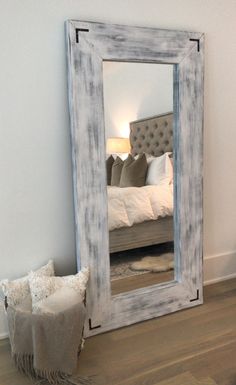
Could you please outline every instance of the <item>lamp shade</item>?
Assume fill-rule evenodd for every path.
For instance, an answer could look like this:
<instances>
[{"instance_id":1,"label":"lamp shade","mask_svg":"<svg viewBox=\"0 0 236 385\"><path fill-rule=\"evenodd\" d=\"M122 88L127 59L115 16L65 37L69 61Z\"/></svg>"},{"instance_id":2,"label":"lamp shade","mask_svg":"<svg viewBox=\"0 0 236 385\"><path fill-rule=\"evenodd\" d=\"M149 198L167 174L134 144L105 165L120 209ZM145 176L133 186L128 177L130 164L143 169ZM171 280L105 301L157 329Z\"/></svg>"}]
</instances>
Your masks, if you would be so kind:
<instances>
[{"instance_id":1,"label":"lamp shade","mask_svg":"<svg viewBox=\"0 0 236 385\"><path fill-rule=\"evenodd\" d=\"M106 151L108 154L119 153L129 153L130 151L130 143L129 138L115 137L111 137L107 139L106 147Z\"/></svg>"}]
</instances>

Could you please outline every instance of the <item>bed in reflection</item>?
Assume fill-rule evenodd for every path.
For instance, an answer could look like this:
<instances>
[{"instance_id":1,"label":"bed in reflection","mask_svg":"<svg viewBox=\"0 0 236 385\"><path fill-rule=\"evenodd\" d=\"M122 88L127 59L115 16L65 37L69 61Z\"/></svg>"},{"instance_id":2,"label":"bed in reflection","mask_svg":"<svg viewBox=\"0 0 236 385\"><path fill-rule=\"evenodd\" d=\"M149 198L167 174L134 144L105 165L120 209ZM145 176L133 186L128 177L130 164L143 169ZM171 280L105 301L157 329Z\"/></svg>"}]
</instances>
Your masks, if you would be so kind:
<instances>
[{"instance_id":1,"label":"bed in reflection","mask_svg":"<svg viewBox=\"0 0 236 385\"><path fill-rule=\"evenodd\" d=\"M115 186L108 186L109 216L109 241L111 253L150 245L168 242L173 240L173 184L169 185L168 183L160 186L153 185L143 186L142 191L138 188L123 189ZM131 155L136 156L143 153L149 155L151 159L173 151L173 114L169 113L145 119L136 121L130 123L130 139Z\"/></svg>"},{"instance_id":2,"label":"bed in reflection","mask_svg":"<svg viewBox=\"0 0 236 385\"><path fill-rule=\"evenodd\" d=\"M107 161L108 183L108 212L109 234L109 247L112 260L120 268L127 256L135 261L131 264L132 270L143 271L135 259L138 253L146 258L147 265L154 260L152 256L156 251L155 246L159 247L159 254L171 251L172 257L169 263L173 269L173 164L172 160L173 144L173 113L168 113L136 121L130 122L130 159L123 160L117 157L108 171L109 161ZM162 278L160 282L173 279L173 274ZM148 283L135 283L134 288L146 286ZM119 174L127 165L128 177L123 171ZM157 283L157 279L154 273L153 284ZM147 260L146 254L150 255L151 261ZM113 171L116 167L118 171L119 176ZM133 170L130 176L130 164ZM150 271L155 272L155 265ZM146 276L149 280L150 286L150 277ZM122 291L127 290L123 287ZM116 288L113 293L116 294ZM145 175L145 179L141 180ZM134 158L137 164L134 163Z\"/></svg>"}]
</instances>

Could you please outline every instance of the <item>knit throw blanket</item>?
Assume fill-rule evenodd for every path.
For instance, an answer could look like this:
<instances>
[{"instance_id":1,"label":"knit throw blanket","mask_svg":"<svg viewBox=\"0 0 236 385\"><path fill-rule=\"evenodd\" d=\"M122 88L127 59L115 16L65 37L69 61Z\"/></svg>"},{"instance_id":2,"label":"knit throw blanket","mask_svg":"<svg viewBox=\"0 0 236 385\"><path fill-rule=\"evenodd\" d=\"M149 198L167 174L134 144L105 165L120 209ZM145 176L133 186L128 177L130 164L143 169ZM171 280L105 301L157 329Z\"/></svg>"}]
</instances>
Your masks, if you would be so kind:
<instances>
[{"instance_id":1,"label":"knit throw blanket","mask_svg":"<svg viewBox=\"0 0 236 385\"><path fill-rule=\"evenodd\" d=\"M76 384L92 384L90 379L72 375L77 370L78 360L78 355L81 349L83 339L82 338L85 316L85 311L84 304L79 302L56 313L33 314L30 295L22 304L14 307L11 306L7 307L7 315L12 355L16 365L19 370L33 379L37 380L37 384L63 385Z\"/></svg>"}]
</instances>

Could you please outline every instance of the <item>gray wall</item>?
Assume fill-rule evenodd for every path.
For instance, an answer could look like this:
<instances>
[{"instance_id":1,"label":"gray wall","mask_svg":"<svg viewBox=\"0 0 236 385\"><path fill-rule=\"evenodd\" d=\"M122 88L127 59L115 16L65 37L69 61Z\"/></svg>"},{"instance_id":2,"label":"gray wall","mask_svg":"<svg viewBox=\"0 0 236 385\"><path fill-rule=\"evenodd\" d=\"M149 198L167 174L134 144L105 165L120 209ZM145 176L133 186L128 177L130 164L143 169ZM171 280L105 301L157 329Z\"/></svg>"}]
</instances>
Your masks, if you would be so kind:
<instances>
[{"instance_id":1,"label":"gray wall","mask_svg":"<svg viewBox=\"0 0 236 385\"><path fill-rule=\"evenodd\" d=\"M64 35L64 21L69 18L165 28L206 32L205 108L204 191L204 258L218 257L225 254L235 256L236 244L235 230L236 216L236 179L235 175L236 153L235 107L236 103L236 41L235 26L236 4L235 0L128 0L124 1L108 0L12 0L8 1L0 0L0 45L1 49L0 72L0 185L0 278L9 277L16 277L38 266L52 256L55 260L58 273L72 273L76 271L69 131L66 82L66 65Z\"/></svg>"}]
</instances>

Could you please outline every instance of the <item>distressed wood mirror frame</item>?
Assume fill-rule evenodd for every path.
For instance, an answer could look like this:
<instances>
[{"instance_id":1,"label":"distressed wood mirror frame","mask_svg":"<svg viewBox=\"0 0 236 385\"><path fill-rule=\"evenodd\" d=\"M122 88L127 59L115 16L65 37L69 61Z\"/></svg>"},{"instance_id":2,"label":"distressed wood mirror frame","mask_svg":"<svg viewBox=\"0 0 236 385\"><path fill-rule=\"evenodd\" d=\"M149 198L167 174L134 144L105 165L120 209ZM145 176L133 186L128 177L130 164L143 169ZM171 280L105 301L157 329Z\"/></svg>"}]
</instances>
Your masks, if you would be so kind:
<instances>
[{"instance_id":1,"label":"distressed wood mirror frame","mask_svg":"<svg viewBox=\"0 0 236 385\"><path fill-rule=\"evenodd\" d=\"M88 314L84 335L89 336L182 309L198 305L203 302L202 289L202 140L203 118L203 73L204 37L202 33L176 31L69 20L66 24L66 30L68 50L69 97L71 125L73 169L75 212L77 253L78 268L86 266L90 267L90 278L86 301ZM174 64L174 233L175 255L175 280L170 282L111 296L107 214L107 202L105 156L105 137L103 95L103 60L132 62L165 63Z\"/></svg>"}]
</instances>

